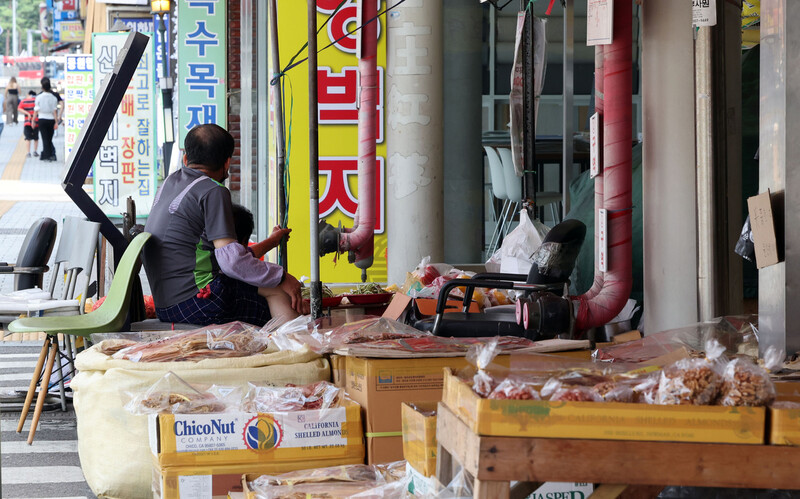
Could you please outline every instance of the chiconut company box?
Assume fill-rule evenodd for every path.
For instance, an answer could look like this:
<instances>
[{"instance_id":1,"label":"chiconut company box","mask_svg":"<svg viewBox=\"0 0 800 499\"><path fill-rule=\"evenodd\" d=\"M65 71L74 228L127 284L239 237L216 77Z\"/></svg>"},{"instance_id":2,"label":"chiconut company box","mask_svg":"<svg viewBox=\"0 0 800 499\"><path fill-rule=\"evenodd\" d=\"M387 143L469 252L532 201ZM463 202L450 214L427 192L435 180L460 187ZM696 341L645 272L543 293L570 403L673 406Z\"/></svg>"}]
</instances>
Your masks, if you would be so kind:
<instances>
[{"instance_id":1,"label":"chiconut company box","mask_svg":"<svg viewBox=\"0 0 800 499\"><path fill-rule=\"evenodd\" d=\"M449 369L445 371L443 402L478 435L499 436L658 441L752 444L763 444L765 436L765 408L759 407L691 406L680 405L672 406L606 402L562 402L519 400L493 400L481 398L474 393L469 385L456 376Z\"/></svg>"},{"instance_id":2,"label":"chiconut company box","mask_svg":"<svg viewBox=\"0 0 800 499\"><path fill-rule=\"evenodd\" d=\"M405 460L417 471L427 478L435 475L436 469L437 446L436 431L436 411L438 403L434 402L416 402L411 404L407 403L402 403L402 426L403 452Z\"/></svg>"},{"instance_id":3,"label":"chiconut company box","mask_svg":"<svg viewBox=\"0 0 800 499\"><path fill-rule=\"evenodd\" d=\"M150 416L149 433L150 445L157 465L163 468L182 466L279 463L287 466L274 471L301 469L292 463L303 465L312 460L332 465L363 462L364 452L362 422L359 404L345 398L340 407L323 410L310 410L262 414L238 412L211 414L163 414Z\"/></svg>"}]
</instances>

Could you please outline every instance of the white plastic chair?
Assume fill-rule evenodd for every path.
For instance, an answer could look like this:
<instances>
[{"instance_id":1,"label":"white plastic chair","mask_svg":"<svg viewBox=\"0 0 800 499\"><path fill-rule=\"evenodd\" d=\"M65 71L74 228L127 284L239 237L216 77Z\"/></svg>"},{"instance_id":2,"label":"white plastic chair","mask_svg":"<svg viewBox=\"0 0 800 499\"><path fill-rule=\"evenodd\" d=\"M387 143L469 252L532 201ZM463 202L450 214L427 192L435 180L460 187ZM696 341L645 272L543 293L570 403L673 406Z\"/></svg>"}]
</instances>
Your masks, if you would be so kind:
<instances>
[{"instance_id":1,"label":"white plastic chair","mask_svg":"<svg viewBox=\"0 0 800 499\"><path fill-rule=\"evenodd\" d=\"M48 291L36 288L18 291L0 296L0 323L8 323L22 316L61 316L83 314L91 275L100 224L75 217L65 217L61 238L54 260ZM63 282L60 294L56 297L55 286L57 281Z\"/></svg>"},{"instance_id":2,"label":"white plastic chair","mask_svg":"<svg viewBox=\"0 0 800 499\"><path fill-rule=\"evenodd\" d=\"M487 251L489 257L494 253L499 242L507 219L510 206L503 169L502 161L494 147L484 146L487 157L490 175L490 179L492 192L495 198L503 200L503 205L500 215L496 217L497 222L489 243Z\"/></svg>"}]
</instances>

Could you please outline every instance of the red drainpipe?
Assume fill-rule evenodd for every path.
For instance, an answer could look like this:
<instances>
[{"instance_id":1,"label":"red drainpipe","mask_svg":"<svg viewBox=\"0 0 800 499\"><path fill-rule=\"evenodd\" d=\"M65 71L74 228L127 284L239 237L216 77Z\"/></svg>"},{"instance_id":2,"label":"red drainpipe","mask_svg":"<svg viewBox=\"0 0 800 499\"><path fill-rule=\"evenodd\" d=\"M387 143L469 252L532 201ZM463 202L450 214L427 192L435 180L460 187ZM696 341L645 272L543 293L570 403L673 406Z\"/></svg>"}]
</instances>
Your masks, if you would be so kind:
<instances>
[{"instance_id":1,"label":"red drainpipe","mask_svg":"<svg viewBox=\"0 0 800 499\"><path fill-rule=\"evenodd\" d=\"M376 114L378 83L377 62L377 48L378 42L376 17L378 0L360 1L359 25L363 27L358 31L360 38L359 69L360 84L359 91L358 152L359 156L358 171L358 207L353 227L349 229L343 229L339 241L339 251L344 252L353 251L355 255L355 266L365 269L371 266L373 261L373 246L375 221L376 143Z\"/></svg>"},{"instance_id":2,"label":"red drainpipe","mask_svg":"<svg viewBox=\"0 0 800 499\"><path fill-rule=\"evenodd\" d=\"M604 107L604 46L599 45L595 47L595 110L599 115L601 124L603 123ZM591 299L595 297L603 287L604 277L604 273L600 271L598 254L599 244L599 225L597 217L595 215L594 245L594 280L591 288L582 296L586 299ZM600 173L594 178L595 196L595 214L603 207L604 197L604 184L603 169L601 166ZM603 136L600 132L600 140L602 144ZM600 160L602 166L602 154Z\"/></svg>"},{"instance_id":3,"label":"red drainpipe","mask_svg":"<svg viewBox=\"0 0 800 499\"><path fill-rule=\"evenodd\" d=\"M593 296L582 295L577 298L578 308L575 330L583 330L606 324L620 312L629 298L632 286L632 172L631 163L632 105L632 11L630 2L614 2L614 35L613 44L604 48L604 76L603 165L603 188L604 192L603 207L608 211L607 236L608 270L605 274L602 285Z\"/></svg>"}]
</instances>

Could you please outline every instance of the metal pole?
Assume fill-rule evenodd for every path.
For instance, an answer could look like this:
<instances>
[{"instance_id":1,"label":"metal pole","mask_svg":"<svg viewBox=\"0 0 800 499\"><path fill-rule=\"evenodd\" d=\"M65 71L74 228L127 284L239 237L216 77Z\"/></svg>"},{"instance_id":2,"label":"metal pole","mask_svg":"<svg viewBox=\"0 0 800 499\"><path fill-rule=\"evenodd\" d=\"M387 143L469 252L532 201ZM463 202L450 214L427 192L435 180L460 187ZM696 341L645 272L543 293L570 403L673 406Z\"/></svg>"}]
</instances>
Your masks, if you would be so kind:
<instances>
[{"instance_id":1,"label":"metal pole","mask_svg":"<svg viewBox=\"0 0 800 499\"><path fill-rule=\"evenodd\" d=\"M285 137L282 96L282 85L281 78L277 76L280 72L280 68L277 11L277 0L270 0L270 39L272 62L272 77L276 79L273 86L276 139L277 173L278 183L278 223L283 226L286 222L285 161ZM278 258L285 271L288 267L287 256L287 243L285 238L280 241Z\"/></svg>"},{"instance_id":2,"label":"metal pole","mask_svg":"<svg viewBox=\"0 0 800 499\"><path fill-rule=\"evenodd\" d=\"M569 186L572 179L573 167L573 132L574 128L573 111L573 96L574 92L573 69L574 59L573 55L574 31L574 6L571 1L567 0L564 8L563 29L564 40L563 45L563 99L562 180L563 217L569 212L570 206Z\"/></svg>"},{"instance_id":3,"label":"metal pole","mask_svg":"<svg viewBox=\"0 0 800 499\"><path fill-rule=\"evenodd\" d=\"M316 319L322 316L322 292L320 276L319 227L319 194L318 177L319 173L318 114L317 46L316 0L308 0L308 71L309 85L308 89L309 101L309 159L310 211L310 252L311 266L310 301L312 318Z\"/></svg>"},{"instance_id":4,"label":"metal pole","mask_svg":"<svg viewBox=\"0 0 800 499\"><path fill-rule=\"evenodd\" d=\"M159 13L159 25L158 29L161 41L162 63L162 76L160 80L162 95L163 121L164 121L165 141L163 147L163 174L166 178L169 172L169 162L171 157L174 140L174 130L172 102L172 88L169 71L169 61L167 53L167 48L165 18L165 13Z\"/></svg>"},{"instance_id":5,"label":"metal pole","mask_svg":"<svg viewBox=\"0 0 800 499\"><path fill-rule=\"evenodd\" d=\"M698 250L697 256L699 320L704 321L709 320L716 316L716 300L715 291L717 286L715 254L714 250L716 213L714 199L714 144L712 86L712 54L711 27L706 26L698 28L695 43L695 99L697 167L696 173Z\"/></svg>"}]
</instances>

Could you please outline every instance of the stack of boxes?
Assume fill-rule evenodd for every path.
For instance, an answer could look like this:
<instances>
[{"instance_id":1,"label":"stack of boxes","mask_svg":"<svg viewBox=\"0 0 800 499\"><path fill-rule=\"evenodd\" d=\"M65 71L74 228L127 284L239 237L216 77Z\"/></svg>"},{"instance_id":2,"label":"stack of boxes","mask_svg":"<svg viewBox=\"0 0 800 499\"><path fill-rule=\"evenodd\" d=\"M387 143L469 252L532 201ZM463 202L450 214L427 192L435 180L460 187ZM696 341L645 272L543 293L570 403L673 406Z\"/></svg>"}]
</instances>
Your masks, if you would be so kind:
<instances>
[{"instance_id":1,"label":"stack of boxes","mask_svg":"<svg viewBox=\"0 0 800 499\"><path fill-rule=\"evenodd\" d=\"M347 464L358 464L364 462L364 452L361 410L358 404L345 399L339 407L322 410L307 410L290 412L256 413L237 412L214 414L162 414L150 416L149 435L154 464L153 485L154 497L165 499L189 497L200 499L225 498L229 492L242 492L242 474L277 474L296 470Z\"/></svg>"}]
</instances>

